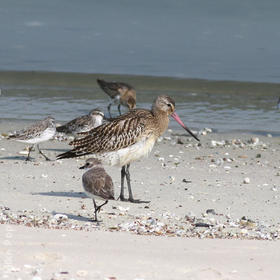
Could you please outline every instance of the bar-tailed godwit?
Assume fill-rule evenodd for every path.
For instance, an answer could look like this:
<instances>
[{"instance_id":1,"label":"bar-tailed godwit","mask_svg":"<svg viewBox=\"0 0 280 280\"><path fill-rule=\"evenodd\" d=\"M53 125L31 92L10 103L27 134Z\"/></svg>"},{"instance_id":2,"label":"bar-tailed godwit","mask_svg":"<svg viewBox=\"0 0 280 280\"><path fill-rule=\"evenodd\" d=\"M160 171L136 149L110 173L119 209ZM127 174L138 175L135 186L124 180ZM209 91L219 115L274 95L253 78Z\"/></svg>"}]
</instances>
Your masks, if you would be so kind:
<instances>
[{"instance_id":1,"label":"bar-tailed godwit","mask_svg":"<svg viewBox=\"0 0 280 280\"><path fill-rule=\"evenodd\" d=\"M61 132L63 133L77 135L77 134L82 132L86 132L102 124L103 118L104 118L104 114L101 110L97 109L96 109L89 111L89 114L81 116L70 121L63 125L56 128L57 132Z\"/></svg>"},{"instance_id":2,"label":"bar-tailed godwit","mask_svg":"<svg viewBox=\"0 0 280 280\"><path fill-rule=\"evenodd\" d=\"M56 132L56 128L54 118L50 117L48 117L44 119L35 123L31 126L25 129L18 131L11 135L9 135L8 139L13 139L17 141L25 143L32 144L32 145L28 150L28 155L26 159L26 160L30 160L30 154L33 147L36 143L39 153L47 160L51 160L40 150L38 143L50 140L54 136Z\"/></svg>"},{"instance_id":3,"label":"bar-tailed godwit","mask_svg":"<svg viewBox=\"0 0 280 280\"><path fill-rule=\"evenodd\" d=\"M108 203L108 200L114 200L114 188L113 183L111 178L104 169L100 160L95 158L88 158L84 166L79 168L88 170L83 174L82 179L82 183L86 194L91 198L92 198L95 210L95 221L97 221L97 212L99 212L102 206ZM99 206L98 207L95 201L96 198L105 201L104 203Z\"/></svg>"},{"instance_id":4,"label":"bar-tailed godwit","mask_svg":"<svg viewBox=\"0 0 280 280\"><path fill-rule=\"evenodd\" d=\"M120 116L121 114L120 105L127 106L130 110L135 108L136 106L136 92L134 88L130 85L126 83L118 82L106 82L105 80L97 79L97 82L103 91L110 97L111 101L108 106L108 111L111 118L111 114L110 109L112 104L118 104L118 109Z\"/></svg>"},{"instance_id":5,"label":"bar-tailed godwit","mask_svg":"<svg viewBox=\"0 0 280 280\"><path fill-rule=\"evenodd\" d=\"M92 154L100 159L106 164L113 166L117 165L122 167L121 172L121 188L120 199L125 201L124 194L124 178L126 177L129 195L129 201L134 202L141 202L138 200L134 200L131 189L129 168L130 163L144 156L147 156L152 149L156 141L167 129L169 121L169 116L171 116L186 130L197 140L199 140L183 123L175 111L175 103L171 97L163 95L156 97L151 110L141 109L135 109L114 119L109 123L104 124L90 131L86 137L69 142L75 148L58 156L58 159L78 157L83 155Z\"/></svg>"}]
</instances>

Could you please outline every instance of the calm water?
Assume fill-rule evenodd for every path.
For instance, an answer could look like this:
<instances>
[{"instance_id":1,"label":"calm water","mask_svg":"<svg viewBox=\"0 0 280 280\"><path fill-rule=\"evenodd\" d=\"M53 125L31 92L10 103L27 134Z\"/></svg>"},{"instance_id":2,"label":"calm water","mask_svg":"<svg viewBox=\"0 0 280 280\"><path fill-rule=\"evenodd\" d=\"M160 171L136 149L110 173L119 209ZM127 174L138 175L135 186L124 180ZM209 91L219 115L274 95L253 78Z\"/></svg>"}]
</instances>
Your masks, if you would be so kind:
<instances>
[{"instance_id":1,"label":"calm water","mask_svg":"<svg viewBox=\"0 0 280 280\"><path fill-rule=\"evenodd\" d=\"M210 127L220 132L245 131L260 133L265 133L269 132L275 135L279 135L280 111L276 108L279 92L280 84L251 83L196 80L142 76L116 76L85 74L19 72L0 72L0 83L2 87L2 94L0 98L0 122L9 119L19 120L24 119L34 120L41 119L47 115L53 115L58 121L67 121L87 112L98 106L106 111L108 101L105 94L99 89L95 81L98 76L110 80L126 81L134 85L137 90L137 107L149 108L155 96L162 94L171 95L176 101L177 111L185 123L192 128L201 129L205 127ZM179 128L175 122L171 121L171 127ZM116 107L114 113L117 114Z\"/></svg>"},{"instance_id":2,"label":"calm water","mask_svg":"<svg viewBox=\"0 0 280 280\"><path fill-rule=\"evenodd\" d=\"M280 39L280 0L237 0L233 1L217 0L208 1L190 0L144 0L140 1L122 0L101 1L97 0L72 1L66 0L10 0L0 2L0 87L2 91L0 98L0 121L27 119L33 120L42 118L49 114L61 121L69 120L98 106L105 109L107 105L106 97L97 86L95 80L97 76L113 80L128 82L137 87L137 106L148 108L155 96L164 93L175 97L178 112L189 126L195 128L211 127L220 131L238 131L279 132L280 111L276 109L276 103L280 93L280 57L279 53ZM106 73L101 76L87 73ZM36 71L45 71L57 73L40 73ZM241 83L248 80L254 83Z\"/></svg>"},{"instance_id":3,"label":"calm water","mask_svg":"<svg viewBox=\"0 0 280 280\"><path fill-rule=\"evenodd\" d=\"M139 1L123 0L109 0L105 1L95 0L72 1L66 0L10 0L0 2L0 70L42 70L62 72L102 73L145 75L222 80L280 82L280 58L279 54L280 38L280 0L236 0L232 1L218 0L143 0Z\"/></svg>"}]
</instances>

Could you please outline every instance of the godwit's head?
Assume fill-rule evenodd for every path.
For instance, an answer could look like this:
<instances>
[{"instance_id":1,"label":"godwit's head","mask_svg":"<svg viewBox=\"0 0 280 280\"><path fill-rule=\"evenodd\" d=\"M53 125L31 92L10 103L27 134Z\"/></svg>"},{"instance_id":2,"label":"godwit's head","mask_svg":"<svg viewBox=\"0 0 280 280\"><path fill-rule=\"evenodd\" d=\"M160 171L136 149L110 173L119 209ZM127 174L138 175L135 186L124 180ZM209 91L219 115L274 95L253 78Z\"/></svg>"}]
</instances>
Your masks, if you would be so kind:
<instances>
[{"instance_id":1,"label":"godwit's head","mask_svg":"<svg viewBox=\"0 0 280 280\"><path fill-rule=\"evenodd\" d=\"M170 97L165 95L161 95L156 98L153 104L152 109L153 112L161 112L161 114L165 114L168 116L170 116L177 122L193 137L198 141L200 141L182 121L178 115L175 111L175 101Z\"/></svg>"},{"instance_id":2,"label":"godwit's head","mask_svg":"<svg viewBox=\"0 0 280 280\"><path fill-rule=\"evenodd\" d=\"M87 158L85 165L79 168L80 169L89 169L97 167L102 167L102 164L100 160L95 158L89 158L88 160Z\"/></svg>"}]
</instances>

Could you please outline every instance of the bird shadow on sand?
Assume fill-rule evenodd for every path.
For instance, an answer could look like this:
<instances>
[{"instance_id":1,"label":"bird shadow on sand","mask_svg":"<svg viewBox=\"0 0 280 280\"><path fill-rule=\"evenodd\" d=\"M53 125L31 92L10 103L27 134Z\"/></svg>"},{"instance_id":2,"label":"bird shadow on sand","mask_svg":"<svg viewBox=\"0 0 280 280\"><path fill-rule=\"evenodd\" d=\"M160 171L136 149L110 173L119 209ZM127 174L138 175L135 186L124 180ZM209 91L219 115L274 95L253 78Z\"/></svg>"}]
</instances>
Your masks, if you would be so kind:
<instances>
[{"instance_id":1,"label":"bird shadow on sand","mask_svg":"<svg viewBox=\"0 0 280 280\"><path fill-rule=\"evenodd\" d=\"M87 196L82 192L37 192L35 193L33 192L30 194L35 195L52 196L66 197L83 198L87 198Z\"/></svg>"},{"instance_id":2,"label":"bird shadow on sand","mask_svg":"<svg viewBox=\"0 0 280 280\"><path fill-rule=\"evenodd\" d=\"M59 214L65 215L69 218L68 219L84 222L91 222L93 221L92 218L88 217L80 216L67 213L58 212L54 211L52 211L53 216L54 215Z\"/></svg>"},{"instance_id":3,"label":"bird shadow on sand","mask_svg":"<svg viewBox=\"0 0 280 280\"><path fill-rule=\"evenodd\" d=\"M46 148L42 149L42 151L46 151L57 152L65 152L70 151L68 150L72 148L70 147L67 149L53 148Z\"/></svg>"},{"instance_id":4,"label":"bird shadow on sand","mask_svg":"<svg viewBox=\"0 0 280 280\"><path fill-rule=\"evenodd\" d=\"M8 156L4 157L0 157L0 160L17 160L26 161L26 156ZM34 158L31 158L31 162L33 159Z\"/></svg>"}]
</instances>

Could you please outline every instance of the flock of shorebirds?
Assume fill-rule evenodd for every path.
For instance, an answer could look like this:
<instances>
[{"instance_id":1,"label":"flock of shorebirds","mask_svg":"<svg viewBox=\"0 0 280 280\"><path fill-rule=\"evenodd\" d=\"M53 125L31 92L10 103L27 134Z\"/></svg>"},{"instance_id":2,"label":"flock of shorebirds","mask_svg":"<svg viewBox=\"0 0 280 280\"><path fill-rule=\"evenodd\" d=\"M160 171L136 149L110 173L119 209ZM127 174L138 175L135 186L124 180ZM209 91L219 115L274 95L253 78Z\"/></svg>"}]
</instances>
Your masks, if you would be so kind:
<instances>
[{"instance_id":1,"label":"flock of shorebirds","mask_svg":"<svg viewBox=\"0 0 280 280\"><path fill-rule=\"evenodd\" d=\"M97 213L110 199L114 199L114 189L112 179L105 171L102 164L121 167L121 191L119 197L120 201L128 201L136 203L140 203L144 201L134 199L132 192L129 168L131 162L149 154L158 138L165 132L168 126L170 116L174 119L193 137L199 141L199 140L183 123L175 111L175 101L170 97L165 95L161 95L155 98L151 110L143 109L136 109L136 92L134 88L126 83L114 82L108 82L98 79L97 82L104 92L107 93L111 100L108 106L109 119L105 118L103 112L98 109L94 109L87 115L79 117L61 126L56 127L55 121L52 117L48 117L23 130L17 131L7 138L30 144L26 160L30 160L30 154L35 144L40 154L47 160L51 160L39 149L39 143L49 140L58 132L74 135L76 138L69 143L74 148L57 156L58 159L72 158L92 154L93 158L87 159L85 165L80 168L88 170L82 175L82 181L85 192L89 197L93 199L95 219L97 222ZM112 118L110 108L112 104L118 105L119 117ZM124 193L124 186L126 178L129 197L125 200ZM104 204L97 206L95 201L96 198L105 200ZM121 105L126 106L129 110L127 113L121 114Z\"/></svg>"}]
</instances>

